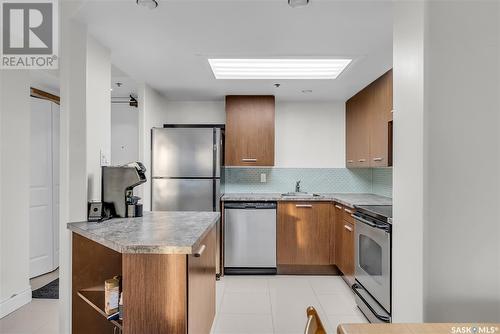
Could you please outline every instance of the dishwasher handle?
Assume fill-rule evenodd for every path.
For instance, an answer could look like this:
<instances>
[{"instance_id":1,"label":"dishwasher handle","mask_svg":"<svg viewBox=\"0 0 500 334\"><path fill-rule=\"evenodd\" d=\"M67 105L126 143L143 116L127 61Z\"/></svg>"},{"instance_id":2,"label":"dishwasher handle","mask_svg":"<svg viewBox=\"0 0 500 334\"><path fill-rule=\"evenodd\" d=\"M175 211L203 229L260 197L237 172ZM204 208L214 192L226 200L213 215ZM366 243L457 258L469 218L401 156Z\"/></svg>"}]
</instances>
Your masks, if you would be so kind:
<instances>
[{"instance_id":1,"label":"dishwasher handle","mask_svg":"<svg viewBox=\"0 0 500 334\"><path fill-rule=\"evenodd\" d=\"M225 210L226 209L276 209L278 205L274 202L226 202L224 205Z\"/></svg>"}]
</instances>

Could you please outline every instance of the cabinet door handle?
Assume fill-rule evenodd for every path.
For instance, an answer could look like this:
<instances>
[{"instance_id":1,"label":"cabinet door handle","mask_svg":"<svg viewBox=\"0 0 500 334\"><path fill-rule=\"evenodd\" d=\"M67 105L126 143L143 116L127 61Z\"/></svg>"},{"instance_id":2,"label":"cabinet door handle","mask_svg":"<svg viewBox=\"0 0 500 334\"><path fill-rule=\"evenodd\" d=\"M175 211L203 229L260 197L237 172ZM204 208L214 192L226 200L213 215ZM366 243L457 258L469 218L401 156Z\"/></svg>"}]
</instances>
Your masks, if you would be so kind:
<instances>
[{"instance_id":1,"label":"cabinet door handle","mask_svg":"<svg viewBox=\"0 0 500 334\"><path fill-rule=\"evenodd\" d=\"M358 162L366 162L366 159L359 159Z\"/></svg>"},{"instance_id":2,"label":"cabinet door handle","mask_svg":"<svg viewBox=\"0 0 500 334\"><path fill-rule=\"evenodd\" d=\"M343 208L339 205L335 205L335 206L337 209L341 209Z\"/></svg>"},{"instance_id":3,"label":"cabinet door handle","mask_svg":"<svg viewBox=\"0 0 500 334\"><path fill-rule=\"evenodd\" d=\"M344 211L348 213L348 214L352 214L353 212L350 210L346 208L344 208Z\"/></svg>"},{"instance_id":4,"label":"cabinet door handle","mask_svg":"<svg viewBox=\"0 0 500 334\"><path fill-rule=\"evenodd\" d=\"M379 157L375 158L373 158L373 161L383 161L383 158Z\"/></svg>"},{"instance_id":5,"label":"cabinet door handle","mask_svg":"<svg viewBox=\"0 0 500 334\"><path fill-rule=\"evenodd\" d=\"M348 225L344 225L344 228L349 231L352 232L352 228L349 226Z\"/></svg>"},{"instance_id":6,"label":"cabinet door handle","mask_svg":"<svg viewBox=\"0 0 500 334\"><path fill-rule=\"evenodd\" d=\"M243 157L242 162L257 162L257 159L255 158L244 158Z\"/></svg>"},{"instance_id":7,"label":"cabinet door handle","mask_svg":"<svg viewBox=\"0 0 500 334\"><path fill-rule=\"evenodd\" d=\"M206 248L206 245L203 244L198 250L198 251L194 253L194 257L201 257Z\"/></svg>"},{"instance_id":8,"label":"cabinet door handle","mask_svg":"<svg viewBox=\"0 0 500 334\"><path fill-rule=\"evenodd\" d=\"M353 163L355 161L351 160L347 160L348 163Z\"/></svg>"},{"instance_id":9,"label":"cabinet door handle","mask_svg":"<svg viewBox=\"0 0 500 334\"><path fill-rule=\"evenodd\" d=\"M295 204L296 208L312 208L312 205L304 204L296 204L296 206Z\"/></svg>"}]
</instances>

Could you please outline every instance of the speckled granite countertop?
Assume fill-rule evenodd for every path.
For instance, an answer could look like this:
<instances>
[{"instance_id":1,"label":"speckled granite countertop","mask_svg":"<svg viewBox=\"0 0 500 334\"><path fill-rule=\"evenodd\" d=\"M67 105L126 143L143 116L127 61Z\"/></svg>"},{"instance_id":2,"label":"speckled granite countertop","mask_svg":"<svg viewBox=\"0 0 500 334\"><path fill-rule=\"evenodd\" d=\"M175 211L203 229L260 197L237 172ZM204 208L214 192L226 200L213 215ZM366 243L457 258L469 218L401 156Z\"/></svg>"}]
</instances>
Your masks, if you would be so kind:
<instances>
[{"instance_id":1,"label":"speckled granite countertop","mask_svg":"<svg viewBox=\"0 0 500 334\"><path fill-rule=\"evenodd\" d=\"M116 218L99 223L93 222L82 222L68 223L68 229L82 236L121 253L169 254L192 254L199 244L214 225L220 217L220 213L214 212L145 212L143 217L133 218Z\"/></svg>"},{"instance_id":2,"label":"speckled granite countertop","mask_svg":"<svg viewBox=\"0 0 500 334\"><path fill-rule=\"evenodd\" d=\"M283 196L279 193L226 193L222 198L223 201L333 201L338 202L344 205L351 207L358 205L392 205L392 198L366 193L319 193L320 196L311 197L305 196L306 197L296 196Z\"/></svg>"}]
</instances>

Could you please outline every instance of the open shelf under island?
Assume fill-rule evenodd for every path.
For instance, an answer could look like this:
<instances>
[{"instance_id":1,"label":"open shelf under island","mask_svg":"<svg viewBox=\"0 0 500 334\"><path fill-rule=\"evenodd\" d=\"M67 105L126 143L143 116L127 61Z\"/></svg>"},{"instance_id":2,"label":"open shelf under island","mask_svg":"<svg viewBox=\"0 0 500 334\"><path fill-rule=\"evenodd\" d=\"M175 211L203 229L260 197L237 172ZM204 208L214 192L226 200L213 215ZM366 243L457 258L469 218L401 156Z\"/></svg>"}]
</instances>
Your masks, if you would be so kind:
<instances>
[{"instance_id":1,"label":"open shelf under island","mask_svg":"<svg viewBox=\"0 0 500 334\"><path fill-rule=\"evenodd\" d=\"M125 334L140 333L198 334L210 332L215 313L216 251L216 225L221 214L213 212L148 212L139 218L117 218L100 223L88 222L69 223L68 227L73 233L72 248L72 333L113 333L115 328ZM122 283L124 312L123 321L108 321L104 309L104 296L103 285L104 281L117 275L122 275Z\"/></svg>"}]
</instances>

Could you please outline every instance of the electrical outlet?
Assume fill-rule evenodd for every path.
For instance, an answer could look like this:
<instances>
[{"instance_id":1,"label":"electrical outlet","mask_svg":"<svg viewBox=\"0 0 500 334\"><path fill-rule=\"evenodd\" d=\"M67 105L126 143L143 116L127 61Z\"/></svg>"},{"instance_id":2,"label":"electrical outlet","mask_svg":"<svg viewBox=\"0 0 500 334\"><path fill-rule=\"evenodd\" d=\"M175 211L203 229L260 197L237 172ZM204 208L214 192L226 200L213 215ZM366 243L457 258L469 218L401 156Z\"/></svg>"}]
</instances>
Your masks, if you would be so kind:
<instances>
[{"instance_id":1,"label":"electrical outlet","mask_svg":"<svg viewBox=\"0 0 500 334\"><path fill-rule=\"evenodd\" d=\"M263 173L261 173L260 176L260 182L262 183L266 183L267 181L267 174Z\"/></svg>"}]
</instances>

